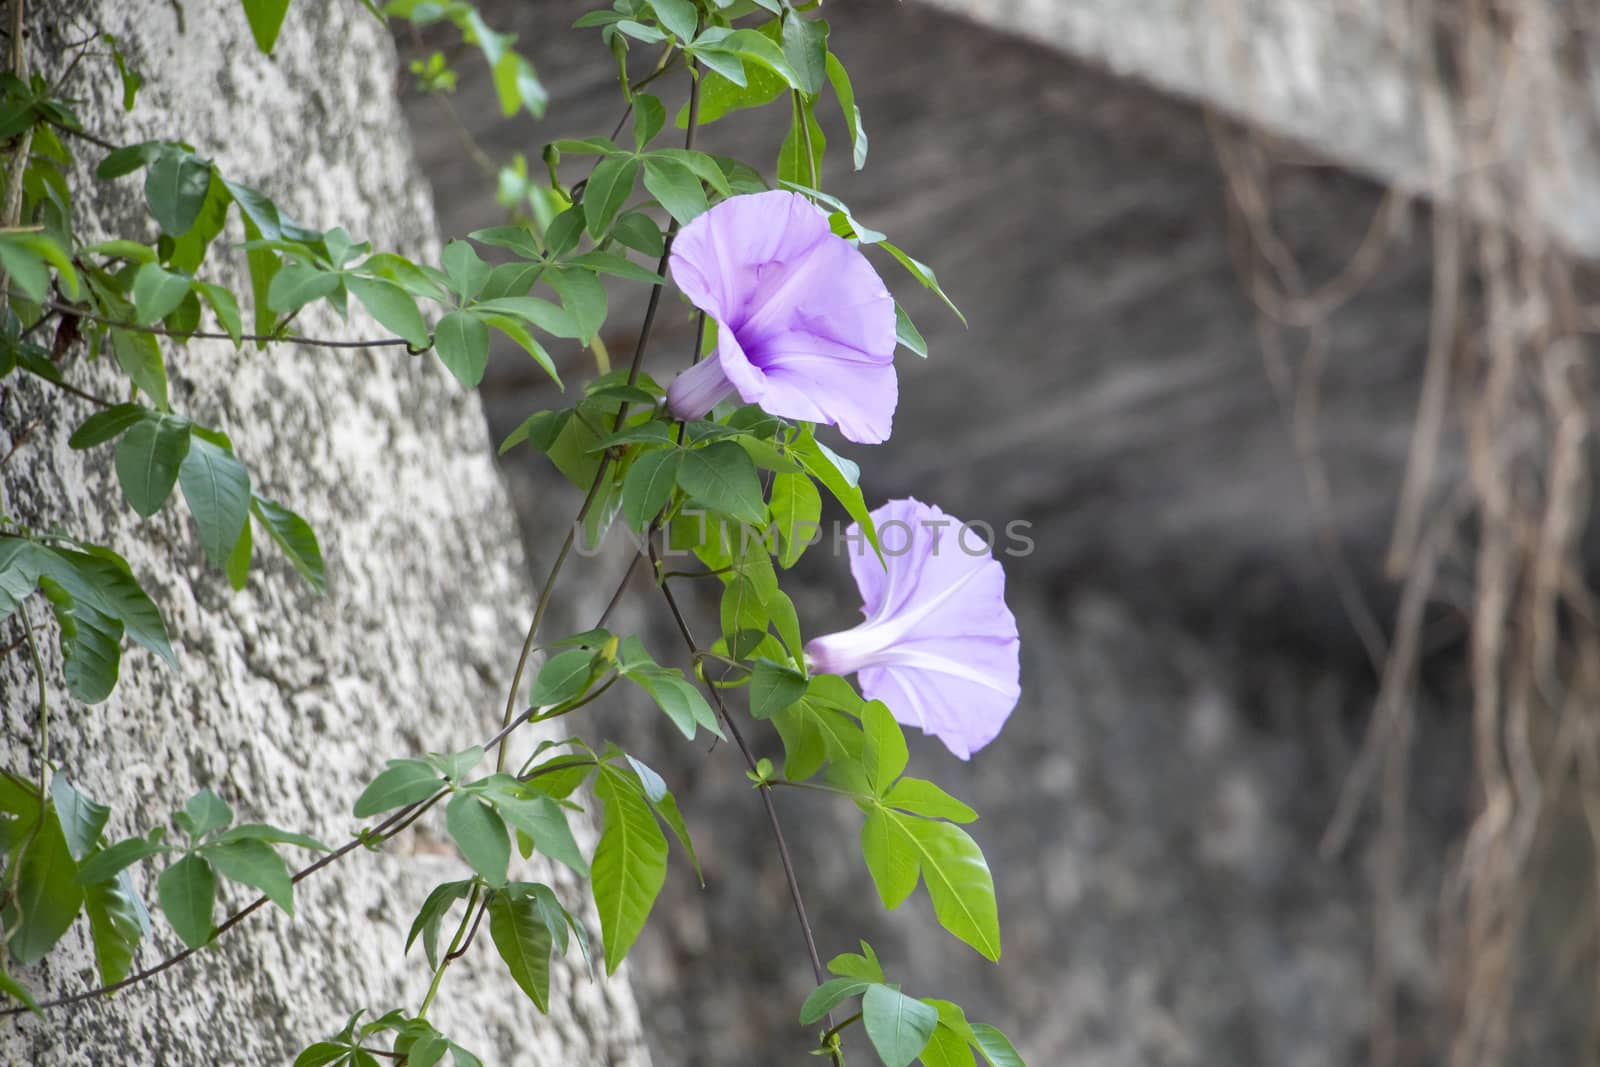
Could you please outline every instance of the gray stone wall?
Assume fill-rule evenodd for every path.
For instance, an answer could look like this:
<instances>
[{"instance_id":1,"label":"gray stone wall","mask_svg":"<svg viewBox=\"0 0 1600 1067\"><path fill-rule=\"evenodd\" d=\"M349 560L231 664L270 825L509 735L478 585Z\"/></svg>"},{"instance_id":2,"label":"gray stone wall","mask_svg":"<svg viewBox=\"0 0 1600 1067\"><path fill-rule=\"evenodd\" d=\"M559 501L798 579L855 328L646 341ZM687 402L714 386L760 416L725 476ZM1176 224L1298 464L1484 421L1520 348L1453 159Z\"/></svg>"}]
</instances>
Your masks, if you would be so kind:
<instances>
[{"instance_id":1,"label":"gray stone wall","mask_svg":"<svg viewBox=\"0 0 1600 1067\"><path fill-rule=\"evenodd\" d=\"M1591 259L1600 254L1600 132L1594 121L1600 50L1593 15L1584 5L1532 0L1495 10L1496 30L1515 38L1500 56L1484 55L1466 100L1456 42L1467 20L1488 17L1461 0L1396 3L1383 0L959 0L922 1L1185 97L1313 149L1323 157L1431 199L1457 200L1469 170L1505 169L1513 202L1524 206L1558 243ZM1469 195L1468 208L1498 217L1503 208Z\"/></svg>"},{"instance_id":2,"label":"gray stone wall","mask_svg":"<svg viewBox=\"0 0 1600 1067\"><path fill-rule=\"evenodd\" d=\"M230 433L262 494L283 500L315 525L328 566L328 597L319 600L263 538L247 591L235 595L206 563L178 498L143 522L121 504L108 448L70 452L65 440L92 408L19 374L0 382L0 455L32 420L43 419L0 473L4 511L36 527L54 526L121 551L162 609L181 665L175 672L137 649L126 653L121 684L109 702L85 709L62 691L53 623L45 623L53 763L115 811L107 832L120 837L164 821L198 787L214 788L246 819L267 821L341 843L355 828L350 804L387 757L463 748L493 733L532 598L505 488L492 463L479 402L433 362L390 351L232 348L224 342L167 349L175 409ZM423 258L438 253L434 214L394 99L395 53L381 26L356 3L294 4L273 58L258 55L238 4L148 2L29 5L35 59L59 74L65 42L112 31L149 82L127 117L110 63L86 60L67 89L90 130L120 143L164 137L190 141L233 178L262 188L299 219ZM180 968L106 1001L0 1023L0 1061L65 1065L287 1063L295 1049L337 1030L353 1009L417 1008L429 978L421 953L402 958L404 932L429 888L466 870L441 832L424 823L379 854L358 852L300 886L293 921L269 908ZM439 1028L492 1063L646 1064L627 979L589 980L577 955L555 969L550 1017L538 1016L484 941L452 970L433 1016ZM80 226L87 235L153 237L135 178L106 186L89 175L99 151L77 141ZM37 760L32 670L24 653L0 658L3 766L31 775ZM74 930L42 967L17 974L43 999L95 984L84 935ZM124 386L113 368L86 363L81 348L67 353L66 377L83 388L115 396ZM312 336L374 337L379 327L357 311L348 325L319 309L297 323ZM136 962L146 967L181 947L159 917ZM218 244L208 265L244 292L241 255ZM552 881L576 909L585 895L559 873L534 864L528 876ZM219 894L229 911L254 896L231 884ZM593 828L578 818L579 837L592 846ZM0 634L6 644L21 631L15 619ZM154 877L135 881L152 898Z\"/></svg>"}]
</instances>

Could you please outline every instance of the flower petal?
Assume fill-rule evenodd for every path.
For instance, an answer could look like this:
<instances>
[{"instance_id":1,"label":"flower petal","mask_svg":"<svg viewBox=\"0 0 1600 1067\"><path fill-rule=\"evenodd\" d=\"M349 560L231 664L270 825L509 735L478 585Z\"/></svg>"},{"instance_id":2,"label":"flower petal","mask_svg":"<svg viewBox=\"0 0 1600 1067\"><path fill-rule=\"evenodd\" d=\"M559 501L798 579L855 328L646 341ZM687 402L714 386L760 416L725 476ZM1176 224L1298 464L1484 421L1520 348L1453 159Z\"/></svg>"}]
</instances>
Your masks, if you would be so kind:
<instances>
[{"instance_id":1,"label":"flower petal","mask_svg":"<svg viewBox=\"0 0 1600 1067\"><path fill-rule=\"evenodd\" d=\"M785 190L731 197L686 225L675 239L669 265L674 280L690 302L723 323L742 321L744 310L757 282L756 266L777 261L800 259L821 237L832 235L826 219L803 197Z\"/></svg>"}]
</instances>

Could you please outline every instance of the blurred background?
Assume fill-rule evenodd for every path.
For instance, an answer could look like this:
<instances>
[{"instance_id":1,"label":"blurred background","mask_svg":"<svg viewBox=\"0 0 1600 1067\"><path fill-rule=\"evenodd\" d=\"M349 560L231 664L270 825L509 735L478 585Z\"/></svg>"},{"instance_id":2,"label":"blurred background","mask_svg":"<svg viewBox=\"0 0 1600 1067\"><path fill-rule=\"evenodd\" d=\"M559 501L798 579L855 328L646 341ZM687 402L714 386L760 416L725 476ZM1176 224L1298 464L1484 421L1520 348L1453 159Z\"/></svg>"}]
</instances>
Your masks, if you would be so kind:
<instances>
[{"instance_id":1,"label":"blurred background","mask_svg":"<svg viewBox=\"0 0 1600 1067\"><path fill-rule=\"evenodd\" d=\"M1589 17L1569 5L1066 0L828 0L832 46L851 71L871 142L866 169L854 173L838 112L818 113L829 140L822 186L935 270L970 321L967 328L884 257L876 265L928 339L926 364L904 353L894 438L858 458L869 503L912 494L967 520L1030 522L1034 553L1008 562L1008 597L1023 634L1023 700L1000 738L966 765L915 736L912 763L981 811L974 830L996 873L1006 954L997 968L939 931L923 894L884 917L854 845L860 816L824 796L779 796L825 959L866 937L913 994L950 997L1009 1033L1033 1066L1594 1063L1594 947L1592 663L1583 562L1589 439L1581 254L1594 252ZM681 856L630 967L658 1064L794 1063L803 1037L793 1010L812 985L774 849L735 752L688 749L656 713L624 705L607 711L606 729L662 772L682 803L706 871L703 889ZM516 33L552 97L543 123L502 122L481 60L463 53L453 93L399 86L447 237L504 221L496 174L519 152L537 174L544 142L608 132L621 112L613 62L595 32L567 29L593 2L484 3L490 24ZM579 498L538 454L520 449L504 460L538 578ZM496 353L482 391L496 441L553 397L541 371L515 350ZM844 567L815 552L800 567L795 595L808 633L852 625L859 602ZM705 129L702 145L770 167L783 129L760 112L738 112ZM692 321L669 300L646 367L665 383L688 358ZM604 341L620 364L631 355L643 300L618 288ZM636 594L628 610L664 662L675 645ZM407 33L401 55L425 60L437 43ZM564 351L563 371L581 380L593 358Z\"/></svg>"}]
</instances>

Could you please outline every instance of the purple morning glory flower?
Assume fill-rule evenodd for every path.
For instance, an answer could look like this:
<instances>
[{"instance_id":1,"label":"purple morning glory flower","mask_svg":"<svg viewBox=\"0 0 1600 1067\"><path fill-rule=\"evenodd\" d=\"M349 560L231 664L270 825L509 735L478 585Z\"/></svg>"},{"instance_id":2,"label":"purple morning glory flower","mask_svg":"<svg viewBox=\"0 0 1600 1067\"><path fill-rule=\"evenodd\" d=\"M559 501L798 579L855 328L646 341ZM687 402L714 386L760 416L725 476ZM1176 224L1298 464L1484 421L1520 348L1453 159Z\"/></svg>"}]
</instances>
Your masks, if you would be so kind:
<instances>
[{"instance_id":1,"label":"purple morning glory flower","mask_svg":"<svg viewBox=\"0 0 1600 1067\"><path fill-rule=\"evenodd\" d=\"M861 252L831 231L827 218L805 198L792 192L774 191L728 198L686 225L674 241L669 270L682 293L719 324L717 350L680 376L668 390L668 407L677 418L699 418L732 392L772 415L838 426L845 438L863 444L887 440L898 395L892 359L897 342L894 303L882 281Z\"/></svg>"},{"instance_id":2,"label":"purple morning glory flower","mask_svg":"<svg viewBox=\"0 0 1600 1067\"><path fill-rule=\"evenodd\" d=\"M1004 600L1005 573L978 532L934 507L912 499L891 501L872 513L885 559L883 565L861 538L859 524L850 527L851 569L864 601L865 621L853 629L814 639L805 649L814 670L836 674L857 673L862 695L885 703L898 721L936 736L962 760L997 736L1019 698L1019 639L1015 619Z\"/></svg>"}]
</instances>

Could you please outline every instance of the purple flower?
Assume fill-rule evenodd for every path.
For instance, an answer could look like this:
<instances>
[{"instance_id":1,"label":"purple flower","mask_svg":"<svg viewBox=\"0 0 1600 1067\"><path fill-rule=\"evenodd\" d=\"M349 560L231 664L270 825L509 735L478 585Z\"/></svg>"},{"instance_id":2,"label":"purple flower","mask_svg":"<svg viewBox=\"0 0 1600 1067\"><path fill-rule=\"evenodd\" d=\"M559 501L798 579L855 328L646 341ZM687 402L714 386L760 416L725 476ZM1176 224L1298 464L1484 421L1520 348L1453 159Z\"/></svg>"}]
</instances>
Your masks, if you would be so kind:
<instances>
[{"instance_id":1,"label":"purple flower","mask_svg":"<svg viewBox=\"0 0 1600 1067\"><path fill-rule=\"evenodd\" d=\"M805 649L814 670L837 674L858 673L862 694L887 705L898 721L938 737L957 757L964 759L996 737L1019 698L1019 639L1015 618L1004 602L1005 572L976 533L937 508L912 499L891 501L872 513L884 556L884 565L862 541L858 524L849 529L850 543L858 547L850 566L864 601L865 621L853 629L814 639Z\"/></svg>"},{"instance_id":2,"label":"purple flower","mask_svg":"<svg viewBox=\"0 0 1600 1067\"><path fill-rule=\"evenodd\" d=\"M832 232L825 216L798 193L775 191L731 197L688 224L675 239L670 264L672 277L689 300L719 323L717 350L680 376L668 391L668 407L677 418L699 418L731 392L776 416L837 425L845 438L862 444L887 440L897 399L897 381L892 362L896 345L895 302L863 254Z\"/></svg>"}]
</instances>

